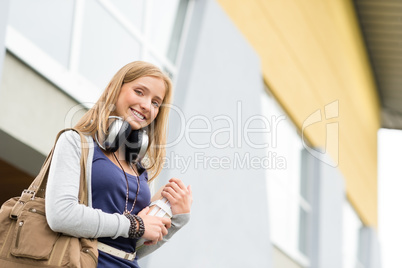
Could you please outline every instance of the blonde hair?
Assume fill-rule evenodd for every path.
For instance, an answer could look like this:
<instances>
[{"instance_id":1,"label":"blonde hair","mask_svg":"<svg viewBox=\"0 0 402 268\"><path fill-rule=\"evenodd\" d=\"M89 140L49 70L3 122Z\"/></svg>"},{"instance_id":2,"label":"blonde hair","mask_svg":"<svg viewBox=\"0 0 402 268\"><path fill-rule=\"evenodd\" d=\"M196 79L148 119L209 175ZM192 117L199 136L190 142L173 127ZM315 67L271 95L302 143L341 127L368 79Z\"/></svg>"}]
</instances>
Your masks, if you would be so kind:
<instances>
[{"instance_id":1,"label":"blonde hair","mask_svg":"<svg viewBox=\"0 0 402 268\"><path fill-rule=\"evenodd\" d=\"M139 78L147 76L159 78L163 80L165 85L165 95L161 105L157 116L148 129L149 138L150 142L146 154L147 166L142 163L149 173L149 183L158 176L162 169L166 152L165 148L167 136L169 110L172 99L172 83L169 77L153 64L141 61L136 61L128 64L121 68L114 76L94 106L87 112L84 115L75 126L76 129L94 138L98 130L102 130L106 134L108 126L108 119L115 109L115 106L123 84L131 82Z\"/></svg>"}]
</instances>

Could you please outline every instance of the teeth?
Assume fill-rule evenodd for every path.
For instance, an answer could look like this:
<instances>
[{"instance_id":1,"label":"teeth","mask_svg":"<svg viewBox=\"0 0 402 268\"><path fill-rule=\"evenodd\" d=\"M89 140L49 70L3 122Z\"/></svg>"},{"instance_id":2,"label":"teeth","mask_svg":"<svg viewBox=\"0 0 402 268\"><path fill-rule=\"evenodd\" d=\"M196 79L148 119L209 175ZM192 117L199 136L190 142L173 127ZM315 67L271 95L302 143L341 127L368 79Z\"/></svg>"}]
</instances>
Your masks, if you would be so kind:
<instances>
[{"instance_id":1,"label":"teeth","mask_svg":"<svg viewBox=\"0 0 402 268\"><path fill-rule=\"evenodd\" d=\"M137 112L138 111L133 110L133 113L138 117L143 120L144 118L145 117Z\"/></svg>"}]
</instances>

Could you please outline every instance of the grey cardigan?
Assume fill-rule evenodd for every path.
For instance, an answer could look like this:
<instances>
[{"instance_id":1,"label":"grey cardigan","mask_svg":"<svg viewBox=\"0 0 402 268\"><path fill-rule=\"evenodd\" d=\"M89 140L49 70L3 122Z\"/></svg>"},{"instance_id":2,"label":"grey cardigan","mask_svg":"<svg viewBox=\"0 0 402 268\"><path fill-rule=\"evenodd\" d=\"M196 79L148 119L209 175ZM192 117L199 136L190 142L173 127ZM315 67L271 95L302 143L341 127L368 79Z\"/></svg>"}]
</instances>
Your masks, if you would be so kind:
<instances>
[{"instance_id":1,"label":"grey cardigan","mask_svg":"<svg viewBox=\"0 0 402 268\"><path fill-rule=\"evenodd\" d=\"M93 238L104 237L109 237L116 238L120 236L127 238L130 225L129 220L124 216L118 213L112 214L103 212L99 209L92 208L91 174L92 168L92 162L94 151L94 143L91 137L87 136L87 144L89 151L86 168L86 175L88 190L88 206L79 204L78 199L80 172L81 143L79 134L74 131L67 131L62 134L57 142L49 171L48 180L46 190L46 215L49 226L54 231L77 237ZM167 235L155 245L141 247L137 253L138 258L143 257L157 249L166 242L182 227L189 221L190 214L179 214L172 217L172 223Z\"/></svg>"}]
</instances>

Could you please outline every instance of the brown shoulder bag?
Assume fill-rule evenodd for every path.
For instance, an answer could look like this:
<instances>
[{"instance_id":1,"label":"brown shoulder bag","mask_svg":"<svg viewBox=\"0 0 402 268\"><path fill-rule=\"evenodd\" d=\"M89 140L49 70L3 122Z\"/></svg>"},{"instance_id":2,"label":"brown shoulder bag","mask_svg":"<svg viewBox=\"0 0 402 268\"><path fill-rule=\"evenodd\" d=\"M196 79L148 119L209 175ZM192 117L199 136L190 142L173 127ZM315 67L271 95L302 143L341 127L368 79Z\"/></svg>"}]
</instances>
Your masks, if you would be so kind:
<instances>
[{"instance_id":1,"label":"brown shoulder bag","mask_svg":"<svg viewBox=\"0 0 402 268\"><path fill-rule=\"evenodd\" d=\"M97 266L98 259L97 240L73 237L54 232L50 228L47 223L45 212L45 192L48 174L55 146L54 145L43 165L39 174L31 184L28 189L23 191L21 196L12 198L7 201L1 206L0 213L0 267L11 268L46 267L74 267L89 268ZM79 197L80 203L87 205L88 197L85 173L88 154L88 149L85 145L87 141L84 135L75 129L64 129L57 134L56 142L61 134L67 130L73 130L79 133L81 138L82 149L80 166L81 168Z\"/></svg>"}]
</instances>

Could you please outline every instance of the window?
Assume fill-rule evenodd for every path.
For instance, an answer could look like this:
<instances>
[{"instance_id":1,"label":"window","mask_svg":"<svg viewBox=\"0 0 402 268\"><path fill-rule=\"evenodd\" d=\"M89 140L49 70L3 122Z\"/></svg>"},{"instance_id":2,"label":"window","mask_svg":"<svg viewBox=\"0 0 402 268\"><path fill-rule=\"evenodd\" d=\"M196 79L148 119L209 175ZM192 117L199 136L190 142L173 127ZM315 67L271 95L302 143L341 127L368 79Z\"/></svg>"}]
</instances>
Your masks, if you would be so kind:
<instances>
[{"instance_id":1,"label":"window","mask_svg":"<svg viewBox=\"0 0 402 268\"><path fill-rule=\"evenodd\" d=\"M144 60L156 64L174 78L177 72L179 53L185 26L188 22L188 10L192 10L193 0L138 0L134 1L126 0L88 0L82 1L60 0L56 1L50 0L12 0L10 4L10 12L6 43L7 48L33 68L80 102L95 101L115 72L124 65L135 60Z\"/></svg>"},{"instance_id":2,"label":"window","mask_svg":"<svg viewBox=\"0 0 402 268\"><path fill-rule=\"evenodd\" d=\"M279 107L273 98L263 91L262 102L262 106L264 115L271 124L271 128L272 132L267 137L267 141L269 145L267 154L271 156L273 165L267 170L266 174L268 181L267 186L270 217L270 233L273 243L290 257L303 266L309 266L308 251L307 252L308 233L306 233L310 226L309 215L311 208L308 198L308 192L302 186L306 179L301 174L301 168L303 147L299 136L296 129L290 120ZM286 163L280 165L277 163Z\"/></svg>"},{"instance_id":3,"label":"window","mask_svg":"<svg viewBox=\"0 0 402 268\"><path fill-rule=\"evenodd\" d=\"M73 25L74 1L63 1L41 0L37 1L21 0L10 0L8 24L23 35L39 48L47 53L51 57L56 60L63 66L67 68L69 63L69 59L72 29Z\"/></svg>"},{"instance_id":4,"label":"window","mask_svg":"<svg viewBox=\"0 0 402 268\"><path fill-rule=\"evenodd\" d=\"M103 90L114 73L120 68L127 63L141 58L140 54L141 50L141 44L123 27L119 23L97 0L86 0L83 10L82 30L82 35L80 44L80 54L78 68L78 72L82 74L98 87Z\"/></svg>"}]
</instances>

